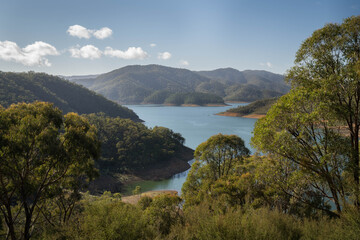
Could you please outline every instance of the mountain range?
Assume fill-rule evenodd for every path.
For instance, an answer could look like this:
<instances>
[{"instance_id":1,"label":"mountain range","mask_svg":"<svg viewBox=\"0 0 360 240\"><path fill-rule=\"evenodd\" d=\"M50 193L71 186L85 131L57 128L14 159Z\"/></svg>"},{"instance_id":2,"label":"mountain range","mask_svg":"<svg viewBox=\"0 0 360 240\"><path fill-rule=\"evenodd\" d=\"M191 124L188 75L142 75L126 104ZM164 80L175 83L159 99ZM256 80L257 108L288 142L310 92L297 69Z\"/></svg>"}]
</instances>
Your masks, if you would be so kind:
<instances>
[{"instance_id":1,"label":"mountain range","mask_svg":"<svg viewBox=\"0 0 360 240\"><path fill-rule=\"evenodd\" d=\"M265 71L255 70L249 70L241 71L231 68L218 69L211 71L191 71L186 69L174 68L158 65L131 65L103 74L88 77L82 76L64 77L71 81L82 85L116 102L123 104L160 103L162 102L151 102L153 95L159 95L163 96L164 104L169 97L174 98L174 94L183 93L195 93L210 94L207 99L219 101L213 96L216 95L226 101L254 101L260 99L275 97L285 94L290 88L284 81L284 76Z\"/></svg>"}]
</instances>

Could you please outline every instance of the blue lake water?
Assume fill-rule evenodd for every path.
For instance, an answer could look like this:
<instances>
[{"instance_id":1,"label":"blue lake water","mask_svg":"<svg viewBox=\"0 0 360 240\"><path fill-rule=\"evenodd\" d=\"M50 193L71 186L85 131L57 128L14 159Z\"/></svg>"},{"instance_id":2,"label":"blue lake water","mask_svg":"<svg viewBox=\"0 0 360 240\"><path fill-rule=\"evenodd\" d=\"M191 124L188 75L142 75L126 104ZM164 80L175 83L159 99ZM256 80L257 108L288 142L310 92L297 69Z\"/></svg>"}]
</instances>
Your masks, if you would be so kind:
<instances>
[{"instance_id":1,"label":"blue lake water","mask_svg":"<svg viewBox=\"0 0 360 240\"><path fill-rule=\"evenodd\" d=\"M185 139L185 145L193 149L213 135L220 133L225 134L235 134L241 137L245 142L247 147L251 150L250 143L249 145L256 119L219 116L214 114L225 111L230 108L247 104L237 103L230 106L220 107L180 107L156 105L127 105L127 107L133 110L141 119L145 121L145 125L149 127L160 126L169 128L176 132L180 133ZM175 190L181 193L181 188L186 179L188 171L175 175L170 179L159 181L146 181L128 186L128 192L135 188L136 185L140 185L143 192L151 190Z\"/></svg>"}]
</instances>

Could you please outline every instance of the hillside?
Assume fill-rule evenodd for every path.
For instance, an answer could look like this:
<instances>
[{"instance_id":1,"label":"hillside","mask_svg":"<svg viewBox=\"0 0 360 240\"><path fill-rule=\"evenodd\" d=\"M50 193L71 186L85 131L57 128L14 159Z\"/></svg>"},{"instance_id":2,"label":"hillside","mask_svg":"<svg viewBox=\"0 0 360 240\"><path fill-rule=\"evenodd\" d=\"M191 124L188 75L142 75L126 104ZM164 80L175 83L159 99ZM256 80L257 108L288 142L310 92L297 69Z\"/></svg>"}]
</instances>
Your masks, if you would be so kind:
<instances>
[{"instance_id":1,"label":"hillside","mask_svg":"<svg viewBox=\"0 0 360 240\"><path fill-rule=\"evenodd\" d=\"M213 94L219 96L226 101L252 101L265 98L280 96L287 92L289 88L285 83L282 75L272 73L264 71L255 71L247 70L241 72L235 69L230 68L196 72L185 69L174 68L157 65L147 65L143 66L137 65L128 66L100 75L95 78L73 77L69 79L99 93L110 99L123 104L158 103L163 103L170 93L191 93L195 92ZM156 103L148 100L153 99L156 94Z\"/></svg>"},{"instance_id":2,"label":"hillside","mask_svg":"<svg viewBox=\"0 0 360 240\"><path fill-rule=\"evenodd\" d=\"M65 113L70 112L76 112L80 114L85 114L101 112L114 117L128 118L135 121L141 121L137 115L131 110L111 101L96 93L78 85L62 79L62 78L42 73L36 73L32 72L24 73L0 72L0 105L7 107L13 103L22 102L32 102L37 100L42 101L51 102Z\"/></svg>"},{"instance_id":3,"label":"hillside","mask_svg":"<svg viewBox=\"0 0 360 240\"><path fill-rule=\"evenodd\" d=\"M242 117L259 118L266 115L266 114L271 107L278 99L279 98L270 98L268 99L258 100L249 104L245 106L241 106L234 108L229 109L225 112L223 112L216 115L229 116Z\"/></svg>"},{"instance_id":4,"label":"hillside","mask_svg":"<svg viewBox=\"0 0 360 240\"><path fill-rule=\"evenodd\" d=\"M225 105L224 100L217 95L209 93L194 92L186 93L175 93L164 90L159 90L154 92L149 96L144 99L143 103L148 104L163 104L179 106L180 105L196 105L201 106L209 104Z\"/></svg>"}]
</instances>

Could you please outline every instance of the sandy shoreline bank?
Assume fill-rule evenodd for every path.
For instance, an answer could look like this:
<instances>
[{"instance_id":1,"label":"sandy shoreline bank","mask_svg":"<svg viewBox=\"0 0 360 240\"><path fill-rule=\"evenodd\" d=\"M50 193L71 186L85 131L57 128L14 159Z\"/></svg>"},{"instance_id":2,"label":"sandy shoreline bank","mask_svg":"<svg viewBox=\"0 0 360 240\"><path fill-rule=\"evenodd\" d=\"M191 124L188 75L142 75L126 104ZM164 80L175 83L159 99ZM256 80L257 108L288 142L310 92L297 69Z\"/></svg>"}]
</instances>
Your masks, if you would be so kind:
<instances>
[{"instance_id":1,"label":"sandy shoreline bank","mask_svg":"<svg viewBox=\"0 0 360 240\"><path fill-rule=\"evenodd\" d=\"M221 113L215 114L221 116L238 117L249 118L259 119L266 116L267 115L256 114L242 115L238 113L230 112L225 112Z\"/></svg>"}]
</instances>

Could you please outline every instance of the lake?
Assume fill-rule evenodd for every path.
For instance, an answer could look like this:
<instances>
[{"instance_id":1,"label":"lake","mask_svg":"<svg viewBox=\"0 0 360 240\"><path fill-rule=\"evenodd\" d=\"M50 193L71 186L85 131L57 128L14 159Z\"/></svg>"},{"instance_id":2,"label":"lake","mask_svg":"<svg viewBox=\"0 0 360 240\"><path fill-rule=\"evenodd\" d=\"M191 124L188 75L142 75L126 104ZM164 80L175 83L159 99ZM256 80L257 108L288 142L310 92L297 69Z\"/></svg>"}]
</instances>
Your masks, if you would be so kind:
<instances>
[{"instance_id":1,"label":"lake","mask_svg":"<svg viewBox=\"0 0 360 240\"><path fill-rule=\"evenodd\" d=\"M185 145L193 149L213 135L220 133L225 134L235 134L241 137L245 142L247 147L251 150L250 143L249 145L256 119L219 116L214 114L225 111L230 108L242 105L247 105L244 103L236 103L223 107L183 107L156 105L125 105L134 111L141 119L145 121L145 125L149 127L161 126L169 128L176 132L180 133L185 139ZM134 189L136 185L141 186L142 192L153 190L176 190L180 194L183 183L185 182L188 171L177 174L170 179L159 181L146 181L132 185L129 185L126 192L129 193Z\"/></svg>"}]
</instances>

